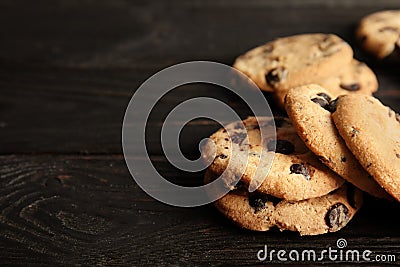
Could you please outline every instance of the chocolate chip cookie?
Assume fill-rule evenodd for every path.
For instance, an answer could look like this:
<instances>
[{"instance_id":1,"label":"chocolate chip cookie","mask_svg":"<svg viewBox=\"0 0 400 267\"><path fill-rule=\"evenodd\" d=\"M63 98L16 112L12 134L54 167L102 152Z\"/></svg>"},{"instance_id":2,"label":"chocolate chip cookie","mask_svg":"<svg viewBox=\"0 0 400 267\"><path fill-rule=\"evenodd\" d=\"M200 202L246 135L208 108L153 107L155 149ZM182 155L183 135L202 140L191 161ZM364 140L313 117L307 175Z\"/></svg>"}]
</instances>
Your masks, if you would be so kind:
<instances>
[{"instance_id":1,"label":"chocolate chip cookie","mask_svg":"<svg viewBox=\"0 0 400 267\"><path fill-rule=\"evenodd\" d=\"M396 49L400 49L400 10L389 10L387 11L383 11L371 14L363 18L360 22L356 31L356 35L359 42L363 49L381 59L387 57L393 53Z\"/></svg>"},{"instance_id":2,"label":"chocolate chip cookie","mask_svg":"<svg viewBox=\"0 0 400 267\"><path fill-rule=\"evenodd\" d=\"M301 235L316 235L331 232L335 232L343 228L353 217L363 204L363 196L361 191L348 184L345 184L339 189L325 196L296 202L284 201L281 202L276 205L273 218L276 225L282 230L298 231Z\"/></svg>"},{"instance_id":3,"label":"chocolate chip cookie","mask_svg":"<svg viewBox=\"0 0 400 267\"><path fill-rule=\"evenodd\" d=\"M348 181L362 190L369 193L374 196L382 198L391 198L371 176L366 172L346 146L345 142L340 136L335 126L331 117L331 112L335 110L335 101L331 98L330 93L319 85L307 85L289 90L286 96L285 108L298 134L310 150L314 152L324 164Z\"/></svg>"},{"instance_id":4,"label":"chocolate chip cookie","mask_svg":"<svg viewBox=\"0 0 400 267\"><path fill-rule=\"evenodd\" d=\"M327 195L316 198L294 202L276 198L270 195L258 192L249 193L243 186L239 186L218 200L213 203L217 209L229 219L241 227L252 230L261 231L266 231L275 226L282 230L296 231L303 235L316 235L325 233L338 231L347 224L362 205L362 192L350 186L344 185L342 187ZM205 182L207 183L216 178L217 175L208 170L205 176Z\"/></svg>"},{"instance_id":5,"label":"chocolate chip cookie","mask_svg":"<svg viewBox=\"0 0 400 267\"><path fill-rule=\"evenodd\" d=\"M338 74L333 74L330 77L322 79L315 79L312 83L320 85L327 90L332 98L336 98L340 95L358 93L369 95L377 91L378 87L378 82L375 74L366 64L353 59L351 63L343 68ZM287 91L279 91L274 93L278 103L282 108L284 105L284 99L286 95Z\"/></svg>"},{"instance_id":6,"label":"chocolate chip cookie","mask_svg":"<svg viewBox=\"0 0 400 267\"><path fill-rule=\"evenodd\" d=\"M241 56L237 58L233 66L245 74L257 84L260 89L267 91L285 91L292 87L311 83L318 79L323 79L337 72L351 62L353 54L351 47L338 36L331 34L303 34L288 37L280 38L253 49Z\"/></svg>"},{"instance_id":7,"label":"chocolate chip cookie","mask_svg":"<svg viewBox=\"0 0 400 267\"><path fill-rule=\"evenodd\" d=\"M241 122L234 122L219 130L211 136L209 141L202 150L202 156L206 162L212 162L209 169L220 176L230 165L234 165L229 174L225 176L227 185L234 189L234 178L241 178L242 182L248 186L256 180L262 184L258 187L258 191L280 198L295 201L322 196L340 187L345 181L321 163L318 159L304 144L297 134L291 122L286 118L278 117L274 118L268 117L259 117L259 124L254 116L243 121L243 127ZM261 137L260 130L264 128L273 129L274 123L276 127L276 137L272 133ZM260 160L260 156L263 151L274 157L272 164L267 166L271 161ZM256 176L257 169L267 170L270 166L270 171L265 173L262 177ZM233 149L237 151L232 154Z\"/></svg>"},{"instance_id":8,"label":"chocolate chip cookie","mask_svg":"<svg viewBox=\"0 0 400 267\"><path fill-rule=\"evenodd\" d=\"M373 97L362 95L346 95L338 98L336 102L336 110L332 115L336 127L345 141L347 146L367 172L389 193L398 200L400 200L400 116L388 107L384 106L380 101Z\"/></svg>"}]
</instances>

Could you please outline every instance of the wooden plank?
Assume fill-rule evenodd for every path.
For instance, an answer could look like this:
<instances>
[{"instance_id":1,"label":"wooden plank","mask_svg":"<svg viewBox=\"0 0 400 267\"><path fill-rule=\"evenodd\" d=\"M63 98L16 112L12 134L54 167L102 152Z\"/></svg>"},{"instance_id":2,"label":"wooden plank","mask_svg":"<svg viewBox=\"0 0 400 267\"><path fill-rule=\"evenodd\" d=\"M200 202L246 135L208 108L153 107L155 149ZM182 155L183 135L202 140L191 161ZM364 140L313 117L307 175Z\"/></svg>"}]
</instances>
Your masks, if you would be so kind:
<instances>
[{"instance_id":1,"label":"wooden plank","mask_svg":"<svg viewBox=\"0 0 400 267\"><path fill-rule=\"evenodd\" d=\"M280 36L290 35L307 32L332 32L338 34L354 45L353 30L355 25L361 17L369 13L386 8L400 8L399 1L314 1L252 1L245 4L238 1L210 1L204 2L170 1L64 1L42 1L38 3L22 3L18 1L2 1L0 11L0 34L5 37L0 44L0 63L4 66L30 66L35 67L54 66L84 69L89 68L143 68L147 67L162 68L175 63L192 60L213 60L230 64L236 56L252 47Z\"/></svg>"},{"instance_id":2,"label":"wooden plank","mask_svg":"<svg viewBox=\"0 0 400 267\"><path fill-rule=\"evenodd\" d=\"M161 1L148 2L112 1L81 2L69 1L43 1L39 3L24 3L22 9L19 1L2 1L0 11L0 34L7 37L0 42L0 154L21 153L121 153L121 123L128 102L135 89L146 79L164 67L187 60L211 60L231 64L235 57L252 47L277 37L304 32L333 32L342 36L356 48L353 38L353 26L363 15L383 7L394 7L400 3L393 1L387 1L377 4L374 0L361 3L355 1L324 2L308 1L300 4L295 1L281 2L252 1L246 5L238 1L228 4L223 1L209 1L203 4L199 2L173 1L166 4ZM151 153L160 154L158 131L163 119L170 109L185 99L200 95L215 97L228 102L243 118L250 114L235 99L225 92L196 86L182 89L164 99L153 115L150 127L148 142ZM359 59L367 60L378 74L382 90L376 96L399 112L399 67L387 67L378 65L357 50L356 54ZM197 147L197 141L211 133L217 125L203 122L201 127L196 125L190 133L200 132L196 140L184 139L183 147ZM166 7L171 12L164 12Z\"/></svg>"},{"instance_id":3,"label":"wooden plank","mask_svg":"<svg viewBox=\"0 0 400 267\"><path fill-rule=\"evenodd\" d=\"M130 99L140 82L152 74L147 71L139 71L57 70L40 71L26 70L27 71L8 72L1 74L2 98L0 100L0 153L48 153L52 152L69 153L121 153L121 134L123 117ZM155 153L160 153L159 142L159 133L164 119L171 109L181 102L195 97L206 96L218 99L228 104L243 117L250 114L237 96L223 89L214 86L196 85L189 85L177 89L165 96L155 108L151 115L149 122L149 150ZM199 132L198 140L208 136L217 128L215 123L208 123L204 121L193 125L189 129L190 133ZM192 139L183 138L185 147L197 147L197 143L192 142Z\"/></svg>"},{"instance_id":4,"label":"wooden plank","mask_svg":"<svg viewBox=\"0 0 400 267\"><path fill-rule=\"evenodd\" d=\"M72 69L50 70L28 70L4 71L0 76L1 97L0 102L0 154L21 153L121 153L121 132L124 113L131 97L139 84L152 74L151 70L76 70ZM159 135L164 118L175 106L184 101L194 97L205 96L218 99L228 104L243 118L251 114L240 101L237 97L225 90L210 86L198 85L193 85L176 89L173 93L166 95L156 107L149 120L148 143L149 151L153 154L162 154ZM400 78L396 69L386 70L376 67L381 86L381 90L377 95L383 102L400 112ZM181 139L183 148L190 149L197 149L199 141L217 129L217 124L203 120L188 126ZM276 114L282 113L274 104L270 96L266 96Z\"/></svg>"},{"instance_id":5,"label":"wooden plank","mask_svg":"<svg viewBox=\"0 0 400 267\"><path fill-rule=\"evenodd\" d=\"M177 208L162 204L149 197L134 183L125 166L123 158L117 155L80 157L72 156L0 156L1 165L0 170L0 264L5 265L20 263L24 265L32 264L71 265L75 264L94 265L158 265L162 264L185 265L207 265L226 264L246 265L259 263L255 254L266 245L271 249L313 249L320 251L330 246L335 248L337 238L346 238L349 248L362 250L368 249L376 253L394 254L399 258L400 250L400 233L394 211L399 204L368 199L365 207L348 226L339 232L318 237L299 237L296 233L273 231L265 233L249 232L238 228L227 221L211 206L196 208ZM166 176L176 180L184 179L184 175L170 168L164 159L156 157L154 163ZM202 173L191 176L191 180L201 181ZM327 258L323 263L331 263Z\"/></svg>"}]
</instances>

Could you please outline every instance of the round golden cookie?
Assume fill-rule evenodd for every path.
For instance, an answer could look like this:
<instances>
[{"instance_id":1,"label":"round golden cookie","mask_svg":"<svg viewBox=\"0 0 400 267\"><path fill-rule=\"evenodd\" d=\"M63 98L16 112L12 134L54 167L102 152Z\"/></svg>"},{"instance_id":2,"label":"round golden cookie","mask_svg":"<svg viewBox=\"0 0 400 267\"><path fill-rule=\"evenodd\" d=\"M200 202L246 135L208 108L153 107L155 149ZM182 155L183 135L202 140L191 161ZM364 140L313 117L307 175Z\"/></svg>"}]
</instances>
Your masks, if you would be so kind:
<instances>
[{"instance_id":1,"label":"round golden cookie","mask_svg":"<svg viewBox=\"0 0 400 267\"><path fill-rule=\"evenodd\" d=\"M400 119L399 115L389 108L385 106L377 99L371 96L359 95L346 95L338 98L336 102L336 110L332 115L336 127L345 141L347 146L367 172L389 193L395 198L400 201Z\"/></svg>"},{"instance_id":2,"label":"round golden cookie","mask_svg":"<svg viewBox=\"0 0 400 267\"><path fill-rule=\"evenodd\" d=\"M400 10L388 10L386 11L382 11L371 14L363 18L360 22L356 32L357 39L364 50L372 54L381 59L389 56L395 51L396 47L400 49Z\"/></svg>"},{"instance_id":3,"label":"round golden cookie","mask_svg":"<svg viewBox=\"0 0 400 267\"><path fill-rule=\"evenodd\" d=\"M345 181L321 163L318 159L304 144L297 134L291 122L286 118L278 117L274 118L268 117L258 117L259 125L255 117L250 117L242 122L245 128L240 128L241 122L234 122L217 131L210 137L209 141L202 150L202 156L206 162L213 162L208 168L219 176L228 168L228 164L241 167L233 168L233 172L223 176L227 185L234 189L235 178L239 177L247 185L251 185L254 179L261 179L262 183L256 190L280 198L295 201L322 196L340 187ZM262 177L256 177L257 168L265 169L267 163L260 160L261 153L266 152L273 156L275 147L275 155L269 173ZM276 140L274 135L263 136L263 143L261 139L260 128L272 127L276 124ZM233 147L237 152L232 156ZM232 133L231 137L228 132Z\"/></svg>"},{"instance_id":4,"label":"round golden cookie","mask_svg":"<svg viewBox=\"0 0 400 267\"><path fill-rule=\"evenodd\" d=\"M352 218L362 205L363 200L362 196L362 192L349 185L343 185L342 187L324 196L296 202L279 199L267 194L256 192L249 193L243 186L239 186L221 198L214 202L217 209L226 217L241 227L252 230L259 231L266 231L275 226L282 230L298 231L301 235L315 235L337 231L344 227ZM205 183L208 183L218 177L209 170L205 173Z\"/></svg>"},{"instance_id":5,"label":"round golden cookie","mask_svg":"<svg viewBox=\"0 0 400 267\"><path fill-rule=\"evenodd\" d=\"M378 87L378 83L376 75L374 73L366 64L353 59L351 63L347 66L343 66L342 70L336 74L332 74L330 77L322 79L316 79L311 83L320 85L327 90L332 98L336 98L341 95L349 94L358 93L369 95L377 91ZM287 91L280 91L275 93L275 98L280 106L284 108L284 101Z\"/></svg>"},{"instance_id":6,"label":"round golden cookie","mask_svg":"<svg viewBox=\"0 0 400 267\"><path fill-rule=\"evenodd\" d=\"M335 126L331 117L331 112L334 107L330 93L319 85L310 84L289 90L286 96L285 108L298 134L310 150L314 152L323 163L343 178L360 189L374 196L381 198L391 198L383 188L366 172L346 146L345 142L340 136Z\"/></svg>"},{"instance_id":7,"label":"round golden cookie","mask_svg":"<svg viewBox=\"0 0 400 267\"><path fill-rule=\"evenodd\" d=\"M333 73L338 73L341 68L351 62L353 55L353 51L349 45L336 35L330 34L304 34L280 38L253 49L236 59L233 66L237 69L245 74L256 83L259 88L265 91L285 91L292 87L314 82L317 79L325 78L329 76Z\"/></svg>"}]
</instances>

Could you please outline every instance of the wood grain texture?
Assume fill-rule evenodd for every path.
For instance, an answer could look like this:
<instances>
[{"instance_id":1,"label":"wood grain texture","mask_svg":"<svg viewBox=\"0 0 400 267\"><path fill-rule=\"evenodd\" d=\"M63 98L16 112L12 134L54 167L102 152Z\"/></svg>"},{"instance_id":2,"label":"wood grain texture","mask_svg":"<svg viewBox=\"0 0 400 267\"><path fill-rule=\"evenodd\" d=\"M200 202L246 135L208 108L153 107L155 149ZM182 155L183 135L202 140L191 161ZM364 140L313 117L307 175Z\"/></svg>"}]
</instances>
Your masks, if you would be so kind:
<instances>
[{"instance_id":1,"label":"wood grain texture","mask_svg":"<svg viewBox=\"0 0 400 267\"><path fill-rule=\"evenodd\" d=\"M400 257L400 233L397 228L399 220L393 210L398 210L400 205L367 199L368 208L363 209L348 226L340 232L319 237L299 237L296 233L273 231L265 233L249 232L232 225L210 206L198 208L177 208L162 204L148 196L134 183L125 166L124 160L120 155L108 156L1 156L0 181L0 206L1 210L0 223L1 232L0 253L1 263L6 265L18 262L27 264L142 265L170 264L175 265L235 264L239 265L258 264L256 254L265 244L274 249L313 249L320 251L329 246L335 247L337 238L347 238L348 246L362 250L369 249L375 253L390 253ZM203 179L201 173L188 177L186 174L174 171L162 157L154 157L154 162L159 171L173 181L186 180L186 185L192 185Z\"/></svg>"},{"instance_id":2,"label":"wood grain texture","mask_svg":"<svg viewBox=\"0 0 400 267\"><path fill-rule=\"evenodd\" d=\"M262 1L218 0L196 1L174 0L170 1L86 0L45 0L37 1L5 0L0 3L0 265L131 265L135 266L150 265L257 265L256 252L265 245L275 249L322 249L333 246L338 238L346 238L351 248L370 249L375 253L395 254L399 260L400 236L397 214L400 205L368 199L365 206L349 225L340 232L319 237L300 237L294 233L279 232L257 233L242 230L228 222L210 206L187 209L171 207L158 202L148 196L133 182L122 157L121 140L122 121L127 104L138 86L156 72L176 63L194 60L212 60L230 65L238 55L253 47L277 37L307 32L330 32L338 34L353 46L357 58L368 63L378 75L381 90L375 95L400 113L400 66L379 64L357 49L353 36L354 26L362 16L378 10L400 8L397 0L367 1L348 0ZM165 160L161 149L159 133L164 119L171 109L183 101L198 96L213 97L226 102L243 118L250 114L238 98L221 89L203 85L191 85L180 88L165 96L155 108L148 125L147 146L154 165L169 180L181 185L194 186L202 183L202 173L187 173L178 170ZM192 158L198 156L198 142L220 127L216 122L199 119L186 126L181 137L183 153ZM270 96L265 94L275 113L282 114L274 105Z\"/></svg>"},{"instance_id":3,"label":"wood grain texture","mask_svg":"<svg viewBox=\"0 0 400 267\"><path fill-rule=\"evenodd\" d=\"M154 73L169 65L190 60L213 60L231 65L234 58L250 48L277 37L305 32L335 32L355 46L357 58L367 61L377 73L381 86L377 96L400 113L399 66L383 66L372 61L358 50L353 38L353 27L363 15L386 6L393 6L395 2L388 1L377 7L377 3L361 4L357 1L343 2L324 4L313 1L300 5L295 2L275 1L268 4L257 0L246 5L236 2L231 5L222 1L201 3L195 2L173 1L166 5L163 1L148 2L110 1L43 1L39 4L25 3L21 9L18 1L3 1L0 10L0 34L5 37L0 44L0 154L17 153L121 153L121 126L126 106L137 87ZM175 93L165 97L157 108L150 124L160 125L168 111L179 103L194 96L204 96L217 97L233 106L242 117L249 115L237 101L225 91L198 86L177 89ZM150 136L148 141L152 153L161 154L156 136ZM192 143L185 143L185 147L191 147ZM166 7L171 12L164 12ZM273 108L272 99L268 98Z\"/></svg>"},{"instance_id":4,"label":"wood grain texture","mask_svg":"<svg viewBox=\"0 0 400 267\"><path fill-rule=\"evenodd\" d=\"M0 74L1 97L0 102L0 154L19 153L79 153L83 154L94 153L122 153L121 144L121 135L123 116L132 95L136 87L141 82L151 75L151 71L125 70L49 70L42 70L6 71ZM240 100L225 89L202 85L192 85L175 89L172 93L165 96L155 108L149 121L149 127L153 127L154 131L149 131L147 143L152 154L162 154L159 144L159 132L166 116L177 104L194 97L205 96L218 99L228 104L243 118L251 114ZM387 105L391 106L395 111L400 112L400 90L396 87L400 82L397 69L388 70L376 69L381 85L381 90L375 95ZM182 147L197 147L198 141L207 136L215 130L215 123L208 123L204 121L187 126L197 139L193 140L184 137ZM282 113L275 105L272 98L266 94L272 109L278 114Z\"/></svg>"}]
</instances>

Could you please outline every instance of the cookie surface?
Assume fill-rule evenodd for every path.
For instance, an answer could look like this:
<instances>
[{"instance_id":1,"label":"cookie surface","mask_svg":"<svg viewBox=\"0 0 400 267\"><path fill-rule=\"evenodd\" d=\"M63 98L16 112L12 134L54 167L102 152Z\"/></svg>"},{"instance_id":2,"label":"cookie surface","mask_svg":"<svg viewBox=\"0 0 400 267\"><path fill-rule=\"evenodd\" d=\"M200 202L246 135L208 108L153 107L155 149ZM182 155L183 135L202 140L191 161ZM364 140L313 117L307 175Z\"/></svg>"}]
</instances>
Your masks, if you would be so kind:
<instances>
[{"instance_id":1,"label":"cookie surface","mask_svg":"<svg viewBox=\"0 0 400 267\"><path fill-rule=\"evenodd\" d=\"M273 91L288 90L289 88L305 84L311 83L317 78L321 79L329 76L333 73L337 73L344 66L349 64L352 60L353 52L349 45L336 35L330 34L303 34L288 37L280 38L253 49L241 56L237 58L233 66L245 74L256 83L259 88L265 91Z\"/></svg>"},{"instance_id":2,"label":"cookie surface","mask_svg":"<svg viewBox=\"0 0 400 267\"><path fill-rule=\"evenodd\" d=\"M323 163L346 180L362 190L374 196L382 198L391 198L386 192L362 167L347 147L344 140L340 136L331 117L331 111L335 108L330 93L319 85L307 85L289 90L286 96L285 108L300 138L304 141L308 148L316 154Z\"/></svg>"},{"instance_id":3,"label":"cookie surface","mask_svg":"<svg viewBox=\"0 0 400 267\"><path fill-rule=\"evenodd\" d=\"M332 116L337 129L345 141L347 146L367 172L389 193L398 200L400 200L400 119L399 115L389 108L383 105L380 101L373 97L361 95L346 95L338 98L336 102L336 110Z\"/></svg>"},{"instance_id":4,"label":"cookie surface","mask_svg":"<svg viewBox=\"0 0 400 267\"><path fill-rule=\"evenodd\" d=\"M342 187L327 195L316 198L294 202L292 201L282 200L269 195L258 192L249 193L244 187L239 187L231 191L223 197L214 202L217 209L229 219L241 227L252 230L261 231L266 231L275 226L282 230L296 231L303 235L316 235L325 233L338 231L347 224L362 205L362 192L351 186L343 185ZM205 182L207 183L217 177L208 169L205 176Z\"/></svg>"},{"instance_id":5,"label":"cookie surface","mask_svg":"<svg viewBox=\"0 0 400 267\"><path fill-rule=\"evenodd\" d=\"M336 98L340 95L358 93L369 95L377 91L378 87L378 83L376 75L374 73L366 64L353 59L349 65L343 67L343 69L338 73L331 76L327 78L321 79L315 79L312 83L320 85L327 90L332 98ZM286 95L287 91L280 91L275 93L275 97L281 107L284 107L284 99Z\"/></svg>"},{"instance_id":6,"label":"cookie surface","mask_svg":"<svg viewBox=\"0 0 400 267\"><path fill-rule=\"evenodd\" d=\"M228 125L214 133L210 138L215 144L215 152L212 148L213 144L209 141L203 150L202 155L206 162L212 162L209 169L220 176L227 168L229 163L235 166L240 166L241 172L235 168L228 176L226 183L229 187L234 182L228 178L237 177L241 174L241 179L247 186L251 184L253 179L261 179L262 183L257 190L275 197L290 200L296 201L325 195L341 186L345 181L321 163L317 158L304 144L297 134L291 122L286 118L278 117L274 118L268 117L258 117L259 125L255 117L250 117L243 121L245 129L238 126L239 122L235 122ZM260 162L260 156L263 151L273 155L273 150L276 146L276 152L269 172L266 176L256 178L255 174L258 168L265 169L265 162ZM261 141L260 128L273 127L273 121L276 126L276 139L271 135L263 136L263 141ZM232 137L229 136L228 132L233 132ZM235 147L237 152L231 155Z\"/></svg>"},{"instance_id":7,"label":"cookie surface","mask_svg":"<svg viewBox=\"0 0 400 267\"><path fill-rule=\"evenodd\" d=\"M353 59L351 63L347 66L342 69L339 74L317 82L320 85L325 88L330 92L336 97L343 94L360 93L370 95L378 90L378 81L376 76L374 72L364 63L357 60Z\"/></svg>"},{"instance_id":8,"label":"cookie surface","mask_svg":"<svg viewBox=\"0 0 400 267\"><path fill-rule=\"evenodd\" d=\"M275 224L282 230L298 231L301 235L316 235L331 232L335 232L343 228L353 217L363 204L363 196L361 191L350 185L343 185L341 188L325 196L296 202L284 201L277 204L275 208L274 217Z\"/></svg>"},{"instance_id":9,"label":"cookie surface","mask_svg":"<svg viewBox=\"0 0 400 267\"><path fill-rule=\"evenodd\" d=\"M400 49L400 10L390 10L386 11L383 11L371 14L363 18L360 22L356 32L357 37L363 49L381 59L391 55L395 51L396 47Z\"/></svg>"}]
</instances>

